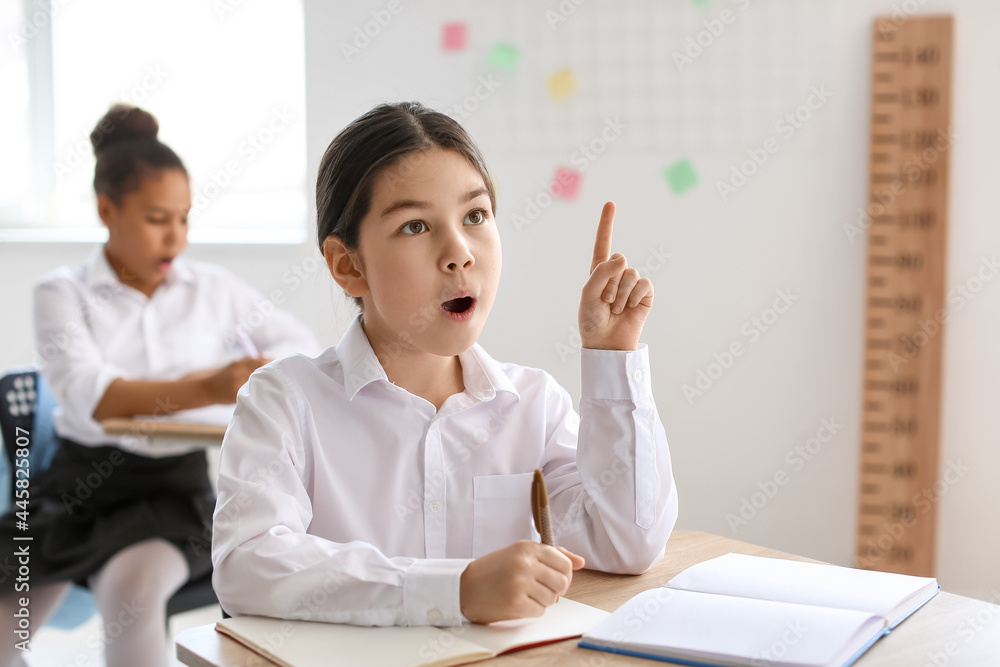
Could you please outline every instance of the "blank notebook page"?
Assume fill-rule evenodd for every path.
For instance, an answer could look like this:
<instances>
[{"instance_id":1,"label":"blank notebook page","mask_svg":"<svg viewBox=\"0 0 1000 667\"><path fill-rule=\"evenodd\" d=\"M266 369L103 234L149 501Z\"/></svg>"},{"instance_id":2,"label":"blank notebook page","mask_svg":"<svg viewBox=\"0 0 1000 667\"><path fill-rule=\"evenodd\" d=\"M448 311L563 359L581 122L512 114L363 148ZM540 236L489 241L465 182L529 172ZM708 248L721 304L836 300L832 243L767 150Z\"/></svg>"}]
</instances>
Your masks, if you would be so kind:
<instances>
[{"instance_id":1,"label":"blank notebook page","mask_svg":"<svg viewBox=\"0 0 1000 667\"><path fill-rule=\"evenodd\" d=\"M737 596L866 611L886 617L893 626L897 619L908 614L922 601L938 590L936 579L854 569L827 565L730 553L690 567L667 583L670 588L725 594Z\"/></svg>"},{"instance_id":2,"label":"blank notebook page","mask_svg":"<svg viewBox=\"0 0 1000 667\"><path fill-rule=\"evenodd\" d=\"M584 642L595 640L613 648L620 641L626 649L641 653L645 652L720 665L735 664L810 665L843 665L880 633L882 622L878 616L862 612L809 606L660 588L647 591L629 601L607 621L583 637Z\"/></svg>"}]
</instances>

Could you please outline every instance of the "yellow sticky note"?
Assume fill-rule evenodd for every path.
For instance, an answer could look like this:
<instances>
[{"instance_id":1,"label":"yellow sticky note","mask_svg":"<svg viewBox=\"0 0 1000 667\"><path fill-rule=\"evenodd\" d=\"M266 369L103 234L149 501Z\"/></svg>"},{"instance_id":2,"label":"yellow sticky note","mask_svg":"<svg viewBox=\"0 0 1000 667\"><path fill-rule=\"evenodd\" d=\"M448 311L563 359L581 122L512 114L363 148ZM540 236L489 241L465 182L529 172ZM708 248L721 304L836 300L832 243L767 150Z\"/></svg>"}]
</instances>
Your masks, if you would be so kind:
<instances>
[{"instance_id":1,"label":"yellow sticky note","mask_svg":"<svg viewBox=\"0 0 1000 667\"><path fill-rule=\"evenodd\" d=\"M563 100L576 91L576 80L572 70L569 68L564 68L549 76L547 81L551 97L555 101Z\"/></svg>"}]
</instances>

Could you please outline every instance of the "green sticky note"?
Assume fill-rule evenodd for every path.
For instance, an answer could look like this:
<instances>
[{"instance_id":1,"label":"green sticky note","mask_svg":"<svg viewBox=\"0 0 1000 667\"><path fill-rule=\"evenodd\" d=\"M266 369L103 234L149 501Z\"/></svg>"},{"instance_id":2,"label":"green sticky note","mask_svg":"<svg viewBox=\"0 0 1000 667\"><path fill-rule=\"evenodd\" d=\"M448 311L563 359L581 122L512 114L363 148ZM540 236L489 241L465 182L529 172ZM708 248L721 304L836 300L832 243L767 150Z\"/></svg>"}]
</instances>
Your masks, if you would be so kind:
<instances>
[{"instance_id":1,"label":"green sticky note","mask_svg":"<svg viewBox=\"0 0 1000 667\"><path fill-rule=\"evenodd\" d=\"M664 172L664 176L669 183L674 193L679 194L695 186L698 182L698 176L691 162L687 159L683 159L665 168Z\"/></svg>"},{"instance_id":2,"label":"green sticky note","mask_svg":"<svg viewBox=\"0 0 1000 667\"><path fill-rule=\"evenodd\" d=\"M520 55L516 48L506 43L497 43L488 55L488 61L490 65L496 68L506 70L511 70L515 68L518 62Z\"/></svg>"},{"instance_id":3,"label":"green sticky note","mask_svg":"<svg viewBox=\"0 0 1000 667\"><path fill-rule=\"evenodd\" d=\"M704 6L708 4L709 0L693 0L693 3L698 6Z\"/></svg>"}]
</instances>

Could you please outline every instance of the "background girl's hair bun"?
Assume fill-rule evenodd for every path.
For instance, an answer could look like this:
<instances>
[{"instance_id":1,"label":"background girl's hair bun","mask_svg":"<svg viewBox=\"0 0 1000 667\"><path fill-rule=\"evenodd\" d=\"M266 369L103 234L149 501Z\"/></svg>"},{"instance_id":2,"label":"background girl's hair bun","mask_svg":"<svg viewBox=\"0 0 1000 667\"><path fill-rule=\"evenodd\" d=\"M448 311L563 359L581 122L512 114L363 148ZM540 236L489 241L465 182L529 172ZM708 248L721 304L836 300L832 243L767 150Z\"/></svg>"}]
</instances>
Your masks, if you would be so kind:
<instances>
[{"instance_id":1,"label":"background girl's hair bun","mask_svg":"<svg viewBox=\"0 0 1000 667\"><path fill-rule=\"evenodd\" d=\"M155 140L157 136L159 127L156 118L146 111L132 105L124 104L114 104L91 132L90 139L96 156L100 156L110 146L124 141L141 140Z\"/></svg>"}]
</instances>

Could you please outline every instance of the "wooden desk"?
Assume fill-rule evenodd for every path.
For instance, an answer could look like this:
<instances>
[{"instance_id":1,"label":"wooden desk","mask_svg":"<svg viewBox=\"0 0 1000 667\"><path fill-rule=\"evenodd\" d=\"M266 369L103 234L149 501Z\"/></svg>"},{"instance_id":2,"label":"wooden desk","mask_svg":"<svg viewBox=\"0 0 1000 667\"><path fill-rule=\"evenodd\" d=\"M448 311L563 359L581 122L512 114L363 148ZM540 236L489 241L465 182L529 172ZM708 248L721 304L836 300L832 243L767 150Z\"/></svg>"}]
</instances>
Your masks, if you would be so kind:
<instances>
[{"instance_id":1,"label":"wooden desk","mask_svg":"<svg viewBox=\"0 0 1000 667\"><path fill-rule=\"evenodd\" d=\"M937 596L879 641L854 664L860 667L893 667L933 665L956 667L1000 665L1000 606L940 591ZM730 552L807 561L812 560L727 538L691 531L675 531L668 542L664 558L643 575L631 577L585 570L576 573L567 597L611 612L640 591L661 585L686 568L702 561ZM178 659L193 667L270 667L274 664L215 631L212 624L182 631L176 638ZM580 648L575 639L516 652L476 664L493 665L600 667L607 665L633 665L650 667L660 662Z\"/></svg>"},{"instance_id":2,"label":"wooden desk","mask_svg":"<svg viewBox=\"0 0 1000 667\"><path fill-rule=\"evenodd\" d=\"M101 422L104 432L113 435L124 435L128 434L139 435L213 440L221 442L228 426L219 424L201 424L170 421L159 419L109 418Z\"/></svg>"}]
</instances>

